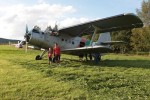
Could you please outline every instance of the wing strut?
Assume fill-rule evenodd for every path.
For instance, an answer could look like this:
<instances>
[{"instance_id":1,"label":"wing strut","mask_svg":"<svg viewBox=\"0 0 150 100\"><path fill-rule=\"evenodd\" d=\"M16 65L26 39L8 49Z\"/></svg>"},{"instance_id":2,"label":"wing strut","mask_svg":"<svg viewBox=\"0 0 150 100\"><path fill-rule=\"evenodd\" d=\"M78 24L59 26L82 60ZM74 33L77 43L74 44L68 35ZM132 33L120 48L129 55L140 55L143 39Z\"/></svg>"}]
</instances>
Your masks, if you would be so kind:
<instances>
[{"instance_id":1,"label":"wing strut","mask_svg":"<svg viewBox=\"0 0 150 100\"><path fill-rule=\"evenodd\" d=\"M90 42L90 46L92 46L92 44L96 34L97 34L100 29L101 28L95 27L97 26L92 25L94 28L94 34L93 32L92 38Z\"/></svg>"}]
</instances>

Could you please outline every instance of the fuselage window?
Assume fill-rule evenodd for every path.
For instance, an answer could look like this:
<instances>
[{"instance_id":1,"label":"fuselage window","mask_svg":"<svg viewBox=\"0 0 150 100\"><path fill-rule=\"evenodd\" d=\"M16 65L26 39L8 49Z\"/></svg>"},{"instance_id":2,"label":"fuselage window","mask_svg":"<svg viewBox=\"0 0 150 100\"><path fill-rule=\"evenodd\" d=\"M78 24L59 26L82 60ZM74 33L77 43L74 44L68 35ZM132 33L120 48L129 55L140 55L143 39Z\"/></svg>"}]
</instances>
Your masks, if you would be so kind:
<instances>
[{"instance_id":1,"label":"fuselage window","mask_svg":"<svg viewBox=\"0 0 150 100\"><path fill-rule=\"evenodd\" d=\"M64 39L61 40L64 41Z\"/></svg>"},{"instance_id":2,"label":"fuselage window","mask_svg":"<svg viewBox=\"0 0 150 100\"><path fill-rule=\"evenodd\" d=\"M39 31L35 29L33 29L32 32L40 34L39 33Z\"/></svg>"},{"instance_id":3,"label":"fuselage window","mask_svg":"<svg viewBox=\"0 0 150 100\"><path fill-rule=\"evenodd\" d=\"M41 33L44 35L44 32Z\"/></svg>"},{"instance_id":4,"label":"fuselage window","mask_svg":"<svg viewBox=\"0 0 150 100\"><path fill-rule=\"evenodd\" d=\"M74 41L72 41L72 44L74 44Z\"/></svg>"}]
</instances>

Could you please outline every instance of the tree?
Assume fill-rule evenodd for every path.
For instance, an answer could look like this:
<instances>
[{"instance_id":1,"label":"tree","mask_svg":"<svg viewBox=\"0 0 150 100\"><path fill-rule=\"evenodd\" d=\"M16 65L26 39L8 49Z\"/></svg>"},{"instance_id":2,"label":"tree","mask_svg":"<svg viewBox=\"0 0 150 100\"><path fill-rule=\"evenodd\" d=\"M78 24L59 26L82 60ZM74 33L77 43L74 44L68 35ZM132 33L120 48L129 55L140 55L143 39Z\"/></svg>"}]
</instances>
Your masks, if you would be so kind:
<instances>
[{"instance_id":1,"label":"tree","mask_svg":"<svg viewBox=\"0 0 150 100\"><path fill-rule=\"evenodd\" d=\"M150 51L150 26L148 27L141 28L137 29L135 29L132 31L131 42L132 40L131 44L133 51L140 52L146 52Z\"/></svg>"},{"instance_id":2,"label":"tree","mask_svg":"<svg viewBox=\"0 0 150 100\"><path fill-rule=\"evenodd\" d=\"M143 28L135 29L132 31L131 42L132 40L131 45L132 46L134 51L139 52L143 51L145 52L150 51L150 0L143 0L141 7L141 9L137 9L137 14L142 20L144 24L144 27Z\"/></svg>"},{"instance_id":3,"label":"tree","mask_svg":"<svg viewBox=\"0 0 150 100\"><path fill-rule=\"evenodd\" d=\"M129 52L131 49L130 42L130 38L132 33L131 30L123 30L125 31L120 31L112 32L111 37L112 37L112 41L122 41L126 43L112 45L112 48L115 52L120 53L118 52L124 53Z\"/></svg>"},{"instance_id":4,"label":"tree","mask_svg":"<svg viewBox=\"0 0 150 100\"><path fill-rule=\"evenodd\" d=\"M150 25L150 0L143 0L141 7L141 9L136 9L137 15L141 18L144 23L145 27L146 26Z\"/></svg>"}]
</instances>

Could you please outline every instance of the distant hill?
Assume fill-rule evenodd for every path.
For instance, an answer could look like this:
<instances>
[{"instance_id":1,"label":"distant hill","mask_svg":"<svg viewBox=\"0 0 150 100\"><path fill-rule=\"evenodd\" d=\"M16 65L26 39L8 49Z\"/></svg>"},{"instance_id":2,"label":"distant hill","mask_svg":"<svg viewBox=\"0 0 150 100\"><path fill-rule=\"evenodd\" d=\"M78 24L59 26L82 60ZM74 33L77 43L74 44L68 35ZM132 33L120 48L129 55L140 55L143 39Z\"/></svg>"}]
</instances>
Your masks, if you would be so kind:
<instances>
[{"instance_id":1,"label":"distant hill","mask_svg":"<svg viewBox=\"0 0 150 100\"><path fill-rule=\"evenodd\" d=\"M9 42L12 43L18 43L19 40L15 40L11 39L0 38L0 44L8 44Z\"/></svg>"}]
</instances>

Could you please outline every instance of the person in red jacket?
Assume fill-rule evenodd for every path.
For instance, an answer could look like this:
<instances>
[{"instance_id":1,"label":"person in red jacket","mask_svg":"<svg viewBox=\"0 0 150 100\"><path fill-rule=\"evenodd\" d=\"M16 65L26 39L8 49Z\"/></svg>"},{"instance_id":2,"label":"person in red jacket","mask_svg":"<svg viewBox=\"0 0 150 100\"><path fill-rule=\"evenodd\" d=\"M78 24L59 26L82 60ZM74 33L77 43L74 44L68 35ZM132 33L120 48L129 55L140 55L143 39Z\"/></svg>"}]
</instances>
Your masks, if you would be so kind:
<instances>
[{"instance_id":1,"label":"person in red jacket","mask_svg":"<svg viewBox=\"0 0 150 100\"><path fill-rule=\"evenodd\" d=\"M53 49L54 57L54 62L55 62L59 63L60 61L60 48L56 42Z\"/></svg>"},{"instance_id":2,"label":"person in red jacket","mask_svg":"<svg viewBox=\"0 0 150 100\"><path fill-rule=\"evenodd\" d=\"M49 48L48 52L49 64L49 66L52 62L52 58L53 52L51 48Z\"/></svg>"}]
</instances>

